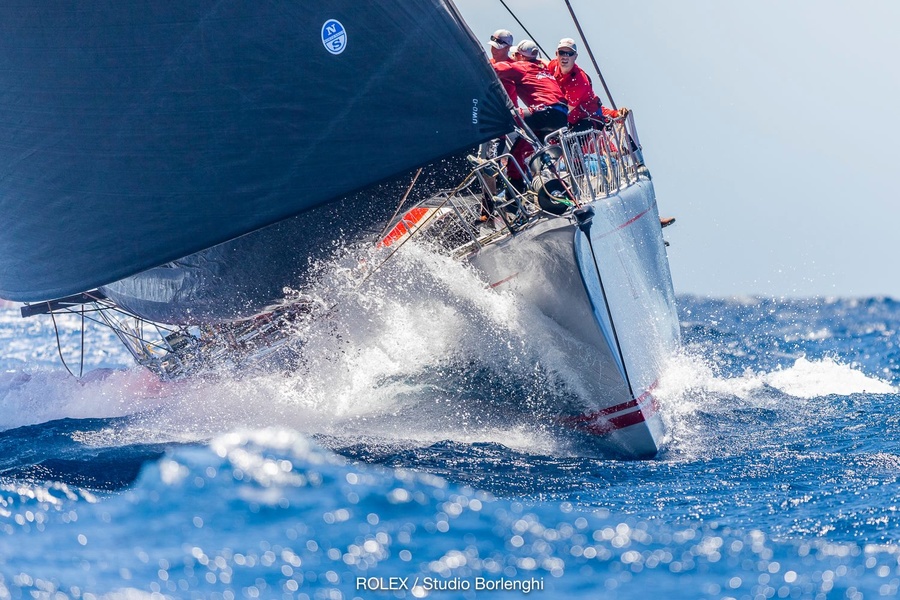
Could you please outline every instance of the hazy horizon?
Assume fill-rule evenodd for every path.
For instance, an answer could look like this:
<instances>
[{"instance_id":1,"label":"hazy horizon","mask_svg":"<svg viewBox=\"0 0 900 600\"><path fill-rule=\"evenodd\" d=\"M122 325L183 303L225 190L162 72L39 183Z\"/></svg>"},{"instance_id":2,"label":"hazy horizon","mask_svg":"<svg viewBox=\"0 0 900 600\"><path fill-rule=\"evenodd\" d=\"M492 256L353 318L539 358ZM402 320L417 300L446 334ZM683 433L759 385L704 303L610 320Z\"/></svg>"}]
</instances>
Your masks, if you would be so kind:
<instances>
[{"instance_id":1,"label":"hazy horizon","mask_svg":"<svg viewBox=\"0 0 900 600\"><path fill-rule=\"evenodd\" d=\"M872 0L850 7L833 0L783 3L772 0L741 4L694 0L675 3L653 0L624 8L620 4L571 1L618 106L633 108L662 214L676 216L677 224L666 230L676 292L711 296L842 297L900 296L900 269L895 264L893 220L900 216L890 177L893 139L900 133L900 117L893 105L900 87L896 70L882 67L883 58L900 55L900 39L893 30L900 19L900 4ZM507 0L507 4L550 54L561 37L579 38L563 0ZM457 5L483 46L496 28L510 29L517 42L527 36L499 2L456 0ZM593 75L588 53L581 47L577 63ZM595 90L603 97L601 86L595 80Z\"/></svg>"}]
</instances>

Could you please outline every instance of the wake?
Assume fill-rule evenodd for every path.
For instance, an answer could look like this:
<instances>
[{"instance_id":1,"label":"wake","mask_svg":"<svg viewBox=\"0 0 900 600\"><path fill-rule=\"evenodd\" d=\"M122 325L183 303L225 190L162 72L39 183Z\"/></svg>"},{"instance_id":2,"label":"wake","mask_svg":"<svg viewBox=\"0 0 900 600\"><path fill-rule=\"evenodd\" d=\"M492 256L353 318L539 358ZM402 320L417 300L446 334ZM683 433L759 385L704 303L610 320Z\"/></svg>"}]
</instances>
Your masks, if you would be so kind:
<instances>
[{"instance_id":1,"label":"wake","mask_svg":"<svg viewBox=\"0 0 900 600\"><path fill-rule=\"evenodd\" d=\"M447 440L465 443L498 443L519 451L555 454L561 447L545 427L562 404L577 402L580 380L572 364L573 341L557 325L505 293L487 289L484 281L465 265L410 243L361 287L352 261L334 261L321 265L321 278L309 293L318 306L334 307L325 318L301 322L294 333L303 342L303 356L293 371L258 371L235 376L229 373L165 383L135 366L111 332L93 334L85 364L94 373L78 382L59 368L50 322L17 318L15 307L0 310L0 339L7 349L0 358L1 430L58 420L131 416L136 436L182 441L206 440L233 430L288 427L305 435L350 440L422 445ZM792 364L766 372L748 369L738 377L724 377L709 359L685 352L673 358L656 391L675 452L693 448L697 439L711 440L704 418L747 410L791 411L819 420L828 406L814 401L823 397L898 393L895 387L835 358L794 358ZM81 339L77 320L60 319L63 349L70 352Z\"/></svg>"},{"instance_id":2,"label":"wake","mask_svg":"<svg viewBox=\"0 0 900 600\"><path fill-rule=\"evenodd\" d=\"M862 372L855 366L832 357L809 359L803 356L794 359L793 364L768 371L745 370L740 376L723 376L715 365L704 356L684 352L672 359L665 372L657 392L668 433L667 448L671 455L696 459L736 451L745 446L771 439L775 433L786 428L827 426L830 421L846 418L846 402L860 395L883 395L898 394L898 389L887 382Z\"/></svg>"}]
</instances>

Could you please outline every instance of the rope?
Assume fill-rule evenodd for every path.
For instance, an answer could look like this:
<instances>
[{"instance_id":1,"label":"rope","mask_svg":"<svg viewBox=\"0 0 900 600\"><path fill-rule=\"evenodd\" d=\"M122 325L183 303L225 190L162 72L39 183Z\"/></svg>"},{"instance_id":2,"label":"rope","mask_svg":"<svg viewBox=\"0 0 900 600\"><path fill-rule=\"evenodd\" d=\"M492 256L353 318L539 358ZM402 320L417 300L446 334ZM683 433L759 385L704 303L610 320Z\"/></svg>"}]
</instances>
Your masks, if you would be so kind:
<instances>
[{"instance_id":1,"label":"rope","mask_svg":"<svg viewBox=\"0 0 900 600\"><path fill-rule=\"evenodd\" d=\"M85 322L84 307L85 306L81 305L81 341L80 339L81 346L80 359L79 378L83 377L84 365L85 343Z\"/></svg>"},{"instance_id":2,"label":"rope","mask_svg":"<svg viewBox=\"0 0 900 600\"><path fill-rule=\"evenodd\" d=\"M574 202L576 208L581 208L581 205L576 195L573 191L560 175L557 168L552 164L548 165L551 172L554 176L557 181L563 186L564 190Z\"/></svg>"},{"instance_id":3,"label":"rope","mask_svg":"<svg viewBox=\"0 0 900 600\"><path fill-rule=\"evenodd\" d=\"M54 313L51 308L49 311L53 323L56 340L57 344L58 354L63 365L67 371L72 377L76 377L73 372L69 367L64 358L61 348L61 341L59 335L57 322L56 322ZM48 301L48 309L51 307Z\"/></svg>"}]
</instances>

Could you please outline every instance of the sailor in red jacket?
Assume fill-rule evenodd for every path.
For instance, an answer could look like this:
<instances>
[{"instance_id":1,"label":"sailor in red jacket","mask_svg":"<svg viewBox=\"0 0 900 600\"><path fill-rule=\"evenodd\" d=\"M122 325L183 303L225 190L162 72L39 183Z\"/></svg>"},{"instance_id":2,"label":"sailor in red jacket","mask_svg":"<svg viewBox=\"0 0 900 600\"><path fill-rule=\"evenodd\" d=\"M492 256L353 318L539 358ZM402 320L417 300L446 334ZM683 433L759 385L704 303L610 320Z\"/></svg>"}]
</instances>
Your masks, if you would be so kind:
<instances>
[{"instance_id":1,"label":"sailor in red jacket","mask_svg":"<svg viewBox=\"0 0 900 600\"><path fill-rule=\"evenodd\" d=\"M525 106L519 108L519 115L542 143L546 135L567 126L567 112L566 99L555 78L538 59L538 49L534 41L524 40L513 51L514 62L500 62L492 64L499 78L505 87L512 84L516 92L516 98ZM524 171L525 167L525 160L534 150L530 143L519 137L510 152ZM520 190L524 189L524 183L518 171L514 168L508 170L510 181Z\"/></svg>"},{"instance_id":2,"label":"sailor in red jacket","mask_svg":"<svg viewBox=\"0 0 900 600\"><path fill-rule=\"evenodd\" d=\"M499 62L508 62L513 61L509 54L514 40L511 32L504 29L499 29L492 34L488 43L491 48L491 64Z\"/></svg>"},{"instance_id":3,"label":"sailor in red jacket","mask_svg":"<svg viewBox=\"0 0 900 600\"><path fill-rule=\"evenodd\" d=\"M616 110L605 107L593 91L590 77L574 63L577 56L577 46L572 38L563 38L558 44L557 57L548 64L548 70L553 74L565 95L569 110L568 121L570 131L580 131L595 128L602 128L606 118L617 118L627 116L630 110L624 107ZM663 228L675 222L675 217L660 217L660 223Z\"/></svg>"},{"instance_id":4,"label":"sailor in red jacket","mask_svg":"<svg viewBox=\"0 0 900 600\"><path fill-rule=\"evenodd\" d=\"M624 108L617 110L610 109L604 106L593 90L591 80L587 73L576 64L577 48L575 41L570 38L563 38L558 45L556 58L547 65L548 69L554 76L565 96L569 111L568 120L569 130L578 131L602 126L606 118L616 118L627 115L628 109Z\"/></svg>"},{"instance_id":5,"label":"sailor in red jacket","mask_svg":"<svg viewBox=\"0 0 900 600\"><path fill-rule=\"evenodd\" d=\"M491 56L490 62L493 66L498 63L512 62L514 59L510 55L510 51L513 47L513 36L510 31L503 29L499 29L491 35L489 43ZM504 87L515 105L516 100L516 91L515 84L510 81L502 82Z\"/></svg>"}]
</instances>

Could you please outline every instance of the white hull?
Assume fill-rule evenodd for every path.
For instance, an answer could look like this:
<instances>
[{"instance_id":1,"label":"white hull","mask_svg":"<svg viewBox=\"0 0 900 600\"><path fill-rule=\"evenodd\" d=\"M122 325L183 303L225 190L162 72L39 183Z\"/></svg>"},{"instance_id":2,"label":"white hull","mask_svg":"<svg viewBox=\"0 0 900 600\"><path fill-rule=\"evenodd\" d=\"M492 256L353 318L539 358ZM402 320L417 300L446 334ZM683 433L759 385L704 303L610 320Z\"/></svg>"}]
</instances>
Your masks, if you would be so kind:
<instances>
[{"instance_id":1,"label":"white hull","mask_svg":"<svg viewBox=\"0 0 900 600\"><path fill-rule=\"evenodd\" d=\"M572 384L583 405L564 408L556 420L559 427L600 452L627 458L647 458L657 454L665 429L653 394L666 360L681 343L672 283L652 183L644 178L618 192L588 205L595 212L589 225L580 227L573 216L544 218L516 235L487 246L469 258L472 264L485 274L493 287L514 292L564 329L572 366L579 376Z\"/></svg>"}]
</instances>

